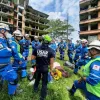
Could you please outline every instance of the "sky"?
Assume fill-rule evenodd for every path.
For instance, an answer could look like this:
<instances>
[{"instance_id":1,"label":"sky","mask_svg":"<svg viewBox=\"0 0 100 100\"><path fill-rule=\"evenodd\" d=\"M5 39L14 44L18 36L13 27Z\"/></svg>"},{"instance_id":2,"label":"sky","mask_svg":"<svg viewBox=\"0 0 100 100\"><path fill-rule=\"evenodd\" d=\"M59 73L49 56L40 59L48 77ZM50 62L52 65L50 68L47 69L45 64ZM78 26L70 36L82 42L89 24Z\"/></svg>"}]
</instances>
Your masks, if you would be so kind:
<instances>
[{"instance_id":1,"label":"sky","mask_svg":"<svg viewBox=\"0 0 100 100\"><path fill-rule=\"evenodd\" d=\"M29 5L30 5L35 9L45 13L49 15L48 19L61 19L62 21L67 19L67 14L68 12L69 24L70 24L74 27L75 31L76 32L73 32L71 36L68 38L73 38L73 41L75 41L79 38L78 34L79 28L79 0L29 0Z\"/></svg>"}]
</instances>

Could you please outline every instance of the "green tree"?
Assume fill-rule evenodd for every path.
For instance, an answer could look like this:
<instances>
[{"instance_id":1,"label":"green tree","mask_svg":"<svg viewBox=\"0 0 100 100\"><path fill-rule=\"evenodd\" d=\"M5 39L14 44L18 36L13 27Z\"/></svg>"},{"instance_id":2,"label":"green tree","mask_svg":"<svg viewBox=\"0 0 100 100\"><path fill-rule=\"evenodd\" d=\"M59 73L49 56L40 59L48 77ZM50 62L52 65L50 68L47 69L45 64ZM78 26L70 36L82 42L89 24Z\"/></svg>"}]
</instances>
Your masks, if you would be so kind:
<instances>
[{"instance_id":1,"label":"green tree","mask_svg":"<svg viewBox=\"0 0 100 100\"><path fill-rule=\"evenodd\" d=\"M60 36L69 35L72 33L70 32L71 33L67 33L67 29L71 31L74 31L74 29L69 23L67 26L67 21L65 20L66 21L62 21L59 19L53 20L53 19L49 21L48 25L51 26L46 30L50 32L48 33L51 33L51 36L55 38Z\"/></svg>"}]
</instances>

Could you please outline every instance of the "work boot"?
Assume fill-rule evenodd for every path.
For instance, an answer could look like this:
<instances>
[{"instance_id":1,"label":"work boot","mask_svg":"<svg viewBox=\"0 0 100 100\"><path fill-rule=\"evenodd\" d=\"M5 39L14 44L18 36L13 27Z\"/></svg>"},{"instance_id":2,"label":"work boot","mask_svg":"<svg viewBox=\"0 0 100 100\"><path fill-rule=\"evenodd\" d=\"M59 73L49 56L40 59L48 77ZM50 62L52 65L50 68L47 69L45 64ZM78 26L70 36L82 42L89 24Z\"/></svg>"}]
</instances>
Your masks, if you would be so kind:
<instances>
[{"instance_id":1,"label":"work boot","mask_svg":"<svg viewBox=\"0 0 100 100\"><path fill-rule=\"evenodd\" d=\"M74 93L70 87L67 87L67 91L71 94L69 95L72 95L73 97Z\"/></svg>"}]
</instances>

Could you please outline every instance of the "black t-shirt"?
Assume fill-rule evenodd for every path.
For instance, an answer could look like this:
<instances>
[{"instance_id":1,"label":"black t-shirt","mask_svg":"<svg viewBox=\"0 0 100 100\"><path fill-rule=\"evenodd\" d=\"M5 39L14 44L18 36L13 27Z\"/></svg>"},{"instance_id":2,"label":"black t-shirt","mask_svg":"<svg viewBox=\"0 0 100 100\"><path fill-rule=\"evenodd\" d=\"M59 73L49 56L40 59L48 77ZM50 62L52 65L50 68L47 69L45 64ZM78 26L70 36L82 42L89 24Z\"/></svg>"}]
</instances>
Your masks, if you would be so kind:
<instances>
[{"instance_id":1,"label":"black t-shirt","mask_svg":"<svg viewBox=\"0 0 100 100\"><path fill-rule=\"evenodd\" d=\"M40 46L36 49L33 51L32 55L36 56L36 61L37 69L41 69L44 70L45 69L46 70L47 69L49 64L50 64L50 58L54 58L54 54L53 50L49 47L44 47L46 46L42 45Z\"/></svg>"}]
</instances>

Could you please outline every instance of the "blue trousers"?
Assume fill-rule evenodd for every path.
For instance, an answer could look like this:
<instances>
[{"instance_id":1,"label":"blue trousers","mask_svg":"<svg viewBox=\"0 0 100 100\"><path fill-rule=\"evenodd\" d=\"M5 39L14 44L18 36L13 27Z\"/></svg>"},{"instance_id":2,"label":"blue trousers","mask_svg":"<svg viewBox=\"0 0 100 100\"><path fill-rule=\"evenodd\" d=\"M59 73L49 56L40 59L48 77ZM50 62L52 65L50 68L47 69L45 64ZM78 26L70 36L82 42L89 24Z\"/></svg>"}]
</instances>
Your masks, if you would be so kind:
<instances>
[{"instance_id":1,"label":"blue trousers","mask_svg":"<svg viewBox=\"0 0 100 100\"><path fill-rule=\"evenodd\" d=\"M29 49L24 49L24 51L22 55L24 56L22 57L25 57L27 61L27 58L29 54Z\"/></svg>"},{"instance_id":2,"label":"blue trousers","mask_svg":"<svg viewBox=\"0 0 100 100\"><path fill-rule=\"evenodd\" d=\"M80 83L79 84L77 79L75 82L74 80L74 84L75 88L72 88L72 91L75 93L77 89L82 89L85 94L87 99L90 100L100 100L100 98L87 91L86 87L86 83L87 82L83 81Z\"/></svg>"},{"instance_id":3,"label":"blue trousers","mask_svg":"<svg viewBox=\"0 0 100 100\"><path fill-rule=\"evenodd\" d=\"M72 51L68 51L68 54L69 60L72 64L73 62L73 52Z\"/></svg>"},{"instance_id":4,"label":"blue trousers","mask_svg":"<svg viewBox=\"0 0 100 100\"><path fill-rule=\"evenodd\" d=\"M63 50L58 51L60 52L60 60L64 60L64 57L65 51Z\"/></svg>"},{"instance_id":5,"label":"blue trousers","mask_svg":"<svg viewBox=\"0 0 100 100\"><path fill-rule=\"evenodd\" d=\"M19 64L19 61L15 60L14 61L13 66L12 64L13 69L17 72L19 70L22 72L20 73L22 78L23 78L27 76L27 70L26 72L27 64L27 60L21 59L22 63L23 64Z\"/></svg>"},{"instance_id":6,"label":"blue trousers","mask_svg":"<svg viewBox=\"0 0 100 100\"><path fill-rule=\"evenodd\" d=\"M2 80L4 80L8 81L8 94L10 95L14 95L16 90L18 81L17 76L17 74L13 69L10 63L9 65L5 66L5 67L0 69L0 75L2 78Z\"/></svg>"}]
</instances>

